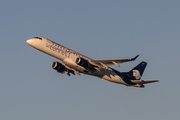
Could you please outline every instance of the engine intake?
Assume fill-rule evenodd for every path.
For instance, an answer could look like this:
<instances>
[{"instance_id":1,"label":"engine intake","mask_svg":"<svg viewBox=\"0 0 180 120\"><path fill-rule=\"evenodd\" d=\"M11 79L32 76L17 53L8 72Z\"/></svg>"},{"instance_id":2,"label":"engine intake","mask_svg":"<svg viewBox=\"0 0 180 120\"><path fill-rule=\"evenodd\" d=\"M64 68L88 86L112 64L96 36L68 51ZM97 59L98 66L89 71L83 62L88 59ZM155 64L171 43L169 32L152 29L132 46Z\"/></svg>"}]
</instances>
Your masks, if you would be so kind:
<instances>
[{"instance_id":1,"label":"engine intake","mask_svg":"<svg viewBox=\"0 0 180 120\"><path fill-rule=\"evenodd\" d=\"M56 61L52 63L51 66L51 67L59 72L63 72L66 71L66 67L62 64Z\"/></svg>"},{"instance_id":2,"label":"engine intake","mask_svg":"<svg viewBox=\"0 0 180 120\"><path fill-rule=\"evenodd\" d=\"M89 68L91 65L88 61L83 58L79 57L76 59L76 64L77 64L85 68Z\"/></svg>"}]
</instances>

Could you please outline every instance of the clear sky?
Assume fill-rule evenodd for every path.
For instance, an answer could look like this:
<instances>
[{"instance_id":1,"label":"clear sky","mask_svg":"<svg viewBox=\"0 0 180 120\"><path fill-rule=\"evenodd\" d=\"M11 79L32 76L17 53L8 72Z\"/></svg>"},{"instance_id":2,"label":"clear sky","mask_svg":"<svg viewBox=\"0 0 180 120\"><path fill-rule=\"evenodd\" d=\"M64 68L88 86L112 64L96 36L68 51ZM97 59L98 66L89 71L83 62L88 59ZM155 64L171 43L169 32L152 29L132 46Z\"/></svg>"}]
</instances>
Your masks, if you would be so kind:
<instances>
[{"instance_id":1,"label":"clear sky","mask_svg":"<svg viewBox=\"0 0 180 120\"><path fill-rule=\"evenodd\" d=\"M121 120L178 120L180 111L180 81L179 77L180 59L180 0L153 0L149 1L145 0L54 0L1 0L0 5L0 40L1 44L0 51L0 119L3 120ZM155 83L149 84L144 88L129 87L104 81L98 78L81 74L81 76L76 75L70 77L65 74L59 74L51 68L51 63L58 60L29 46L26 42L26 40L38 36L45 37L96 60L103 59L117 59L133 57L140 54L136 61L122 64L120 68L114 66L112 67L122 72L128 71L142 61L149 62L142 79L159 79L160 83Z\"/></svg>"}]
</instances>

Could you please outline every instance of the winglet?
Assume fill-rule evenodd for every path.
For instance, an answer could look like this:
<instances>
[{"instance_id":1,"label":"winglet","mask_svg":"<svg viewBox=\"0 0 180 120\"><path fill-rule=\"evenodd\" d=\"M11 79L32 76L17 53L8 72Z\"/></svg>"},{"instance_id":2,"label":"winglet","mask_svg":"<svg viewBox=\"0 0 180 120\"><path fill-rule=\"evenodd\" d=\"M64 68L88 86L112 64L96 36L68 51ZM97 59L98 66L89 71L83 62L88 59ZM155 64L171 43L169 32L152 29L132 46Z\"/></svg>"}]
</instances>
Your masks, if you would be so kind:
<instances>
[{"instance_id":1,"label":"winglet","mask_svg":"<svg viewBox=\"0 0 180 120\"><path fill-rule=\"evenodd\" d=\"M140 55L139 54L133 58L130 59L133 60L133 61L137 59L136 58Z\"/></svg>"}]
</instances>

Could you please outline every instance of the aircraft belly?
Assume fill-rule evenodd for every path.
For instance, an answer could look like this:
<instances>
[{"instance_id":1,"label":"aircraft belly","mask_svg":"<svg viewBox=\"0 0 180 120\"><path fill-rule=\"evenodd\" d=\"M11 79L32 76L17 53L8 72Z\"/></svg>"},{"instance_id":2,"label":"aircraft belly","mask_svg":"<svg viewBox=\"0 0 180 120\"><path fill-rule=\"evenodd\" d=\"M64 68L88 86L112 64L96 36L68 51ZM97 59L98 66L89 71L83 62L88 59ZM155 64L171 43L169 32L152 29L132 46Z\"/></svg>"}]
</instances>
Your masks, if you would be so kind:
<instances>
[{"instance_id":1,"label":"aircraft belly","mask_svg":"<svg viewBox=\"0 0 180 120\"><path fill-rule=\"evenodd\" d=\"M121 76L119 76L114 72L110 70L106 69L102 68L104 69L101 69L101 72L98 71L94 72L94 75L101 78L101 79L112 82L120 84L124 84L123 80L119 77Z\"/></svg>"}]
</instances>

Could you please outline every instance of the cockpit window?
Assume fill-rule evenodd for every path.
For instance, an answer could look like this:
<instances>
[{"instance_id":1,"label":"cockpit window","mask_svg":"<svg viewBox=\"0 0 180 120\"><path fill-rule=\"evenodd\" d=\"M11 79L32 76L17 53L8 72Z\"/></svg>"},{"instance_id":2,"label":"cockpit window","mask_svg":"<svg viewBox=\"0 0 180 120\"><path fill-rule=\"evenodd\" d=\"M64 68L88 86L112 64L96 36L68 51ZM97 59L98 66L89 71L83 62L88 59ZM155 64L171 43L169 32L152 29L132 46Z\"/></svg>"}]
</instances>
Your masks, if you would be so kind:
<instances>
[{"instance_id":1,"label":"cockpit window","mask_svg":"<svg viewBox=\"0 0 180 120\"><path fill-rule=\"evenodd\" d=\"M40 37L33 37L41 40L43 39Z\"/></svg>"}]
</instances>

